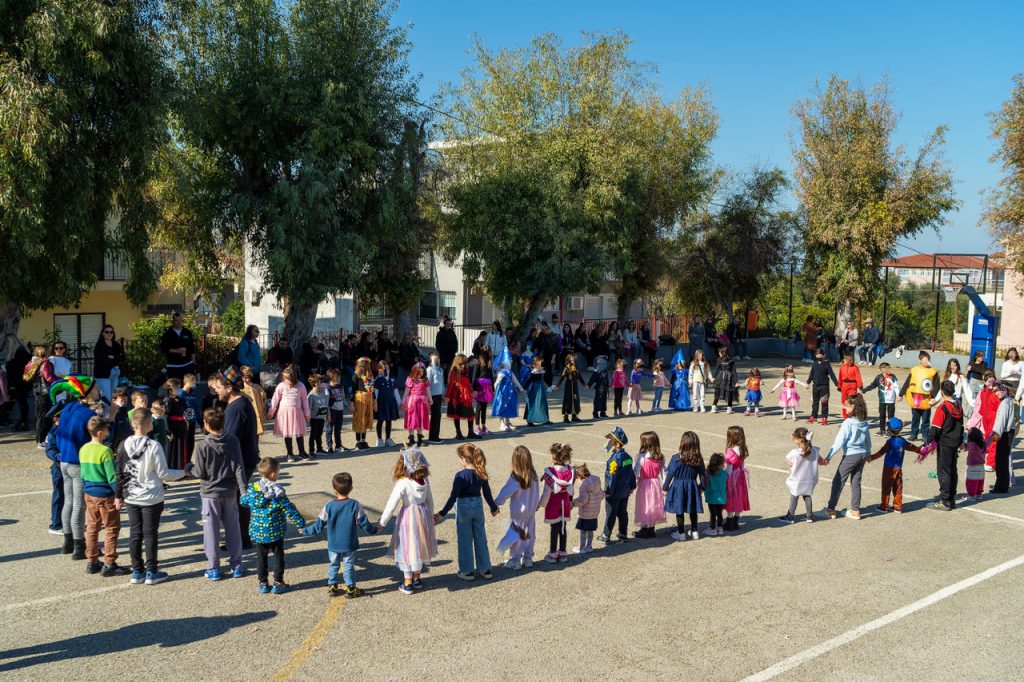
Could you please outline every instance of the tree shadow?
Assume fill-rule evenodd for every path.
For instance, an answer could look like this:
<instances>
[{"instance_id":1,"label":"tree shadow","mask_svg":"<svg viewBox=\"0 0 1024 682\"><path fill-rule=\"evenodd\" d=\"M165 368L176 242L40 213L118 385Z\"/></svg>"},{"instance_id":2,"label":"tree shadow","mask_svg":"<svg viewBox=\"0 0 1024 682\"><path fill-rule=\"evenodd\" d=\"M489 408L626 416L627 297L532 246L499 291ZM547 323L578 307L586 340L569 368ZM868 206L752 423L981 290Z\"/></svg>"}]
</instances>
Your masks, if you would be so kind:
<instances>
[{"instance_id":1,"label":"tree shadow","mask_svg":"<svg viewBox=\"0 0 1024 682\"><path fill-rule=\"evenodd\" d=\"M202 617L198 616L178 619L165 619L132 624L114 631L108 630L0 652L0 659L23 659L0 664L0 672L6 672L54 662L114 654L155 645L166 648L190 644L223 634L235 628L270 619L276 615L277 611L261 611L234 615Z\"/></svg>"}]
</instances>

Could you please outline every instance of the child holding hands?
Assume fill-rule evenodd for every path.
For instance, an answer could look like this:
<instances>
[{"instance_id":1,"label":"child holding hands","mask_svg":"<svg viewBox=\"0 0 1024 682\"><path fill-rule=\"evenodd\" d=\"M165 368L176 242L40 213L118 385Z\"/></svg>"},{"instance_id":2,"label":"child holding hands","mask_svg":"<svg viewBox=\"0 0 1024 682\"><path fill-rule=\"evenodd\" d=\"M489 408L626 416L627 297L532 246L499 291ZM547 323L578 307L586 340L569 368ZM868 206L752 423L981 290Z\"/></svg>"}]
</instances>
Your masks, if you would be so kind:
<instances>
[{"instance_id":1,"label":"child holding hands","mask_svg":"<svg viewBox=\"0 0 1024 682\"><path fill-rule=\"evenodd\" d=\"M429 463L419 449L407 449L400 453L393 472L394 488L377 526L379 532L397 512L397 519L389 548L389 554L403 573L403 582L399 589L402 594L409 595L423 588L421 573L424 565L429 565L431 559L438 554L433 511L433 500L429 485Z\"/></svg>"},{"instance_id":2,"label":"child holding hands","mask_svg":"<svg viewBox=\"0 0 1024 682\"><path fill-rule=\"evenodd\" d=\"M509 558L505 565L506 569L517 570L525 566L532 566L536 530L535 517L540 502L540 491L537 474L534 468L530 451L524 446L517 446L512 453L511 473L507 481L493 501L499 507L506 502L509 502L510 520L509 527L497 548L499 552L509 550Z\"/></svg>"},{"instance_id":3,"label":"child holding hands","mask_svg":"<svg viewBox=\"0 0 1024 682\"><path fill-rule=\"evenodd\" d=\"M572 507L578 509L578 519L575 528L580 531L580 538L579 545L573 548L573 552L581 554L592 552L594 535L598 526L598 518L602 502L604 498L600 478L592 474L584 462L574 467L575 479L581 482L577 496L572 502Z\"/></svg>"}]
</instances>

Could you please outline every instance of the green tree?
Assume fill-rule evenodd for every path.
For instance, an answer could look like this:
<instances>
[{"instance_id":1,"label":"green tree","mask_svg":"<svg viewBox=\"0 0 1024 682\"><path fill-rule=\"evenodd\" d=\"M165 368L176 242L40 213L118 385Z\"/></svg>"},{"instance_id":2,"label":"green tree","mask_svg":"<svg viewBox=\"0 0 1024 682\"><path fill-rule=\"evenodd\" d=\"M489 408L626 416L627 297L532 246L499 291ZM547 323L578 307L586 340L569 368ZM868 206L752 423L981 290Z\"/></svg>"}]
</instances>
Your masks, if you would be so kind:
<instances>
[{"instance_id":1,"label":"green tree","mask_svg":"<svg viewBox=\"0 0 1024 682\"><path fill-rule=\"evenodd\" d=\"M239 298L232 301L226 308L222 316L222 331L223 335L233 337L241 337L245 332L246 325L245 316L245 308L244 301Z\"/></svg>"},{"instance_id":2,"label":"green tree","mask_svg":"<svg viewBox=\"0 0 1024 682\"><path fill-rule=\"evenodd\" d=\"M1014 76L1014 83L1009 97L999 111L990 114L992 125L992 135L1000 145L991 160L999 163L1004 174L997 187L989 192L983 219L989 226L994 237L1004 245L1006 265L1024 275L1024 73Z\"/></svg>"},{"instance_id":3,"label":"green tree","mask_svg":"<svg viewBox=\"0 0 1024 682\"><path fill-rule=\"evenodd\" d=\"M884 81L869 90L833 76L813 98L799 100L793 108L798 127L793 145L796 191L805 220L804 244L806 269L814 275L815 289L822 293L821 299L837 307L837 328L843 328L852 317L854 306L868 302L880 281L880 262L895 255L897 239L913 236L926 227L940 227L944 214L959 205L954 196L951 170L942 156L946 127L937 126L914 156L909 157L902 147L894 147L891 139L899 118L891 105L889 89Z\"/></svg>"},{"instance_id":4,"label":"green tree","mask_svg":"<svg viewBox=\"0 0 1024 682\"><path fill-rule=\"evenodd\" d=\"M264 271L267 291L281 299L285 314L284 334L298 345L310 337L317 305L329 296L354 291L372 255L375 198L381 170L400 136L417 88L407 69L408 42L404 31L391 26L392 3L385 0L253 0L243 3L224 3L214 0L171 0L167 20L179 87L174 119L181 144L195 151L196 192L201 214L214 213L217 229L240 233L253 263Z\"/></svg>"},{"instance_id":5,"label":"green tree","mask_svg":"<svg viewBox=\"0 0 1024 682\"><path fill-rule=\"evenodd\" d=\"M161 45L153 24L157 1L143 0L82 3L70 0L14 0L0 4L0 207L0 243L3 247L4 272L0 282L0 347L16 337L22 313L29 310L76 303L95 283L106 252L130 266L126 291L132 302L142 303L155 285L154 274L145 255L154 212L143 191L152 169L152 157L165 134L165 72L161 64Z\"/></svg>"}]
</instances>

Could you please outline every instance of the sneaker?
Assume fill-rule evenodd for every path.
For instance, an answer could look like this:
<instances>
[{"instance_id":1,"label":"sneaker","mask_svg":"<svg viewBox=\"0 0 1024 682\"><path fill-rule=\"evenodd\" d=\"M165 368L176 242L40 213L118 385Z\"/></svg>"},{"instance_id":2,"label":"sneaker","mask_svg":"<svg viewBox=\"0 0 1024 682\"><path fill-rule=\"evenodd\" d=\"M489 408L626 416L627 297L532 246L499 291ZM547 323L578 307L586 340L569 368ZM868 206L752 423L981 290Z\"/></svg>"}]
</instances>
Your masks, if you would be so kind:
<instances>
[{"instance_id":1,"label":"sneaker","mask_svg":"<svg viewBox=\"0 0 1024 682\"><path fill-rule=\"evenodd\" d=\"M939 501L927 505L927 508L939 511L950 511L954 508Z\"/></svg>"},{"instance_id":2,"label":"sneaker","mask_svg":"<svg viewBox=\"0 0 1024 682\"><path fill-rule=\"evenodd\" d=\"M895 508L894 507L893 512L897 514L901 514L902 513L902 509L901 508L899 509Z\"/></svg>"},{"instance_id":3,"label":"sneaker","mask_svg":"<svg viewBox=\"0 0 1024 682\"><path fill-rule=\"evenodd\" d=\"M424 586L423 587L423 582L421 578L414 578L411 584L414 590L422 590Z\"/></svg>"},{"instance_id":4,"label":"sneaker","mask_svg":"<svg viewBox=\"0 0 1024 682\"><path fill-rule=\"evenodd\" d=\"M837 516L837 511L834 509L826 509L826 513L829 518L834 520Z\"/></svg>"},{"instance_id":5,"label":"sneaker","mask_svg":"<svg viewBox=\"0 0 1024 682\"><path fill-rule=\"evenodd\" d=\"M343 588L336 584L329 584L328 587L328 593L330 597L336 597L341 595L345 592Z\"/></svg>"},{"instance_id":6,"label":"sneaker","mask_svg":"<svg viewBox=\"0 0 1024 682\"><path fill-rule=\"evenodd\" d=\"M713 414L717 413L718 409L716 405L715 407L714 405L710 407L709 411L712 415Z\"/></svg>"},{"instance_id":7,"label":"sneaker","mask_svg":"<svg viewBox=\"0 0 1024 682\"><path fill-rule=\"evenodd\" d=\"M558 556L557 552L553 553L548 553L544 558L545 563L554 564L558 562Z\"/></svg>"},{"instance_id":8,"label":"sneaker","mask_svg":"<svg viewBox=\"0 0 1024 682\"><path fill-rule=\"evenodd\" d=\"M850 510L848 509L845 513L845 518L852 520L861 520L862 516L860 510Z\"/></svg>"},{"instance_id":9,"label":"sneaker","mask_svg":"<svg viewBox=\"0 0 1024 682\"><path fill-rule=\"evenodd\" d=\"M407 584L403 583L398 589L401 594L408 595L413 595L414 591L411 584Z\"/></svg>"},{"instance_id":10,"label":"sneaker","mask_svg":"<svg viewBox=\"0 0 1024 682\"><path fill-rule=\"evenodd\" d=\"M474 581L476 577L474 573L467 573L457 572L457 577L464 581L469 582Z\"/></svg>"},{"instance_id":11,"label":"sneaker","mask_svg":"<svg viewBox=\"0 0 1024 682\"><path fill-rule=\"evenodd\" d=\"M64 535L63 530L62 528L48 528L48 533L52 535L62 536Z\"/></svg>"},{"instance_id":12,"label":"sneaker","mask_svg":"<svg viewBox=\"0 0 1024 682\"><path fill-rule=\"evenodd\" d=\"M161 571L155 571L145 573L145 585L155 585L163 582L168 579L168 573Z\"/></svg>"},{"instance_id":13,"label":"sneaker","mask_svg":"<svg viewBox=\"0 0 1024 682\"><path fill-rule=\"evenodd\" d=\"M751 412L748 408L747 410L744 411L743 416L750 416Z\"/></svg>"},{"instance_id":14,"label":"sneaker","mask_svg":"<svg viewBox=\"0 0 1024 682\"><path fill-rule=\"evenodd\" d=\"M828 422L827 419L823 418L822 418L820 423L821 423L822 426L827 426Z\"/></svg>"},{"instance_id":15,"label":"sneaker","mask_svg":"<svg viewBox=\"0 0 1024 682\"><path fill-rule=\"evenodd\" d=\"M532 568L534 564L533 563L532 559L524 559L522 564L524 569L525 568Z\"/></svg>"},{"instance_id":16,"label":"sneaker","mask_svg":"<svg viewBox=\"0 0 1024 682\"><path fill-rule=\"evenodd\" d=\"M290 586L288 584L281 582L275 582L272 588L271 587L271 592L278 595L283 594L288 591Z\"/></svg>"},{"instance_id":17,"label":"sneaker","mask_svg":"<svg viewBox=\"0 0 1024 682\"><path fill-rule=\"evenodd\" d=\"M755 410L755 414L754 412L755 417L761 417L762 415L759 410Z\"/></svg>"},{"instance_id":18,"label":"sneaker","mask_svg":"<svg viewBox=\"0 0 1024 682\"><path fill-rule=\"evenodd\" d=\"M812 424L816 423L816 418L812 416L813 417L809 417L807 423Z\"/></svg>"},{"instance_id":19,"label":"sneaker","mask_svg":"<svg viewBox=\"0 0 1024 682\"><path fill-rule=\"evenodd\" d=\"M995 471L994 467L985 464L984 468L985 472L991 473Z\"/></svg>"},{"instance_id":20,"label":"sneaker","mask_svg":"<svg viewBox=\"0 0 1024 682\"><path fill-rule=\"evenodd\" d=\"M376 442L376 446L377 448L381 448L385 447L385 441L382 439L378 438Z\"/></svg>"},{"instance_id":21,"label":"sneaker","mask_svg":"<svg viewBox=\"0 0 1024 682\"><path fill-rule=\"evenodd\" d=\"M587 546L581 549L581 553L584 553L588 554L593 552L594 548L591 546Z\"/></svg>"},{"instance_id":22,"label":"sneaker","mask_svg":"<svg viewBox=\"0 0 1024 682\"><path fill-rule=\"evenodd\" d=\"M439 439L429 439L427 442L432 445L439 445L444 443L444 441Z\"/></svg>"},{"instance_id":23,"label":"sneaker","mask_svg":"<svg viewBox=\"0 0 1024 682\"><path fill-rule=\"evenodd\" d=\"M704 535L710 537L714 537L718 535L718 529L714 528L708 528L704 530Z\"/></svg>"},{"instance_id":24,"label":"sneaker","mask_svg":"<svg viewBox=\"0 0 1024 682\"><path fill-rule=\"evenodd\" d=\"M885 506L881 505L877 505L876 507L877 511L883 514L887 513L890 510Z\"/></svg>"},{"instance_id":25,"label":"sneaker","mask_svg":"<svg viewBox=\"0 0 1024 682\"><path fill-rule=\"evenodd\" d=\"M259 583L258 588L258 592L261 594L267 594L271 593L271 587L268 583L262 582L264 583Z\"/></svg>"},{"instance_id":26,"label":"sneaker","mask_svg":"<svg viewBox=\"0 0 1024 682\"><path fill-rule=\"evenodd\" d=\"M814 517L812 516L808 516L805 518L805 522L808 523L813 523L814 521Z\"/></svg>"},{"instance_id":27,"label":"sneaker","mask_svg":"<svg viewBox=\"0 0 1024 682\"><path fill-rule=\"evenodd\" d=\"M130 584L136 585L139 584L144 584L146 575L144 571L132 571L130 578Z\"/></svg>"},{"instance_id":28,"label":"sneaker","mask_svg":"<svg viewBox=\"0 0 1024 682\"><path fill-rule=\"evenodd\" d=\"M607 544L611 544L615 542L612 540L607 536L603 534L596 538L598 541Z\"/></svg>"},{"instance_id":29,"label":"sneaker","mask_svg":"<svg viewBox=\"0 0 1024 682\"><path fill-rule=\"evenodd\" d=\"M523 567L520 561L514 559L510 559L504 563L505 568L512 570L519 570Z\"/></svg>"},{"instance_id":30,"label":"sneaker","mask_svg":"<svg viewBox=\"0 0 1024 682\"><path fill-rule=\"evenodd\" d=\"M246 572L244 566L239 565L232 569L232 578L241 578L245 576Z\"/></svg>"},{"instance_id":31,"label":"sneaker","mask_svg":"<svg viewBox=\"0 0 1024 682\"><path fill-rule=\"evenodd\" d=\"M219 569L207 569L204 573L205 577L212 581L218 581L222 579L222 577Z\"/></svg>"},{"instance_id":32,"label":"sneaker","mask_svg":"<svg viewBox=\"0 0 1024 682\"><path fill-rule=\"evenodd\" d=\"M581 548L580 546L575 546L571 548L571 553L576 554L581 554L585 553L585 548Z\"/></svg>"},{"instance_id":33,"label":"sneaker","mask_svg":"<svg viewBox=\"0 0 1024 682\"><path fill-rule=\"evenodd\" d=\"M795 520L792 514L787 513L787 514L779 517L779 521L785 524L793 524Z\"/></svg>"},{"instance_id":34,"label":"sneaker","mask_svg":"<svg viewBox=\"0 0 1024 682\"><path fill-rule=\"evenodd\" d=\"M115 563L105 564L102 566L101 573L102 577L111 577L127 575L130 573L130 570Z\"/></svg>"},{"instance_id":35,"label":"sneaker","mask_svg":"<svg viewBox=\"0 0 1024 682\"><path fill-rule=\"evenodd\" d=\"M493 574L491 570L485 570L481 572L480 571L479 576L485 580L489 580L493 579Z\"/></svg>"},{"instance_id":36,"label":"sneaker","mask_svg":"<svg viewBox=\"0 0 1024 682\"><path fill-rule=\"evenodd\" d=\"M566 552L561 552L561 550L558 554L557 559L559 563L567 563L569 560L568 556Z\"/></svg>"},{"instance_id":37,"label":"sneaker","mask_svg":"<svg viewBox=\"0 0 1024 682\"><path fill-rule=\"evenodd\" d=\"M346 585L344 592L344 596L349 599L357 598L363 596L364 592L361 588L354 586L350 587Z\"/></svg>"},{"instance_id":38,"label":"sneaker","mask_svg":"<svg viewBox=\"0 0 1024 682\"><path fill-rule=\"evenodd\" d=\"M384 443L386 447L393 447L396 445L393 439L391 438L387 438Z\"/></svg>"},{"instance_id":39,"label":"sneaker","mask_svg":"<svg viewBox=\"0 0 1024 682\"><path fill-rule=\"evenodd\" d=\"M670 537L674 540L681 541L688 539L688 537L685 533L681 533L677 531L671 533Z\"/></svg>"},{"instance_id":40,"label":"sneaker","mask_svg":"<svg viewBox=\"0 0 1024 682\"><path fill-rule=\"evenodd\" d=\"M698 531L694 530L690 530L688 534L689 538L693 540L697 540L700 539L700 535Z\"/></svg>"},{"instance_id":41,"label":"sneaker","mask_svg":"<svg viewBox=\"0 0 1024 682\"><path fill-rule=\"evenodd\" d=\"M629 541L631 539L626 535L621 534L617 535L616 540L619 542L625 543Z\"/></svg>"}]
</instances>

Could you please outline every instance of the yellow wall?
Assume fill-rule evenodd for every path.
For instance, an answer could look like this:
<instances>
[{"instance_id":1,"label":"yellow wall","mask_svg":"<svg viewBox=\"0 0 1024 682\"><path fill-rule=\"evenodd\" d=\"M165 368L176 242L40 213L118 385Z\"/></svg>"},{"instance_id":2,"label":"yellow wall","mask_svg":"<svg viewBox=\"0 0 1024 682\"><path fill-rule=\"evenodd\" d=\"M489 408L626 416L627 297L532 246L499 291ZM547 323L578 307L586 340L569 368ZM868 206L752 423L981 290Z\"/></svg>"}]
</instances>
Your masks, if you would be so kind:
<instances>
[{"instance_id":1,"label":"yellow wall","mask_svg":"<svg viewBox=\"0 0 1024 682\"><path fill-rule=\"evenodd\" d=\"M117 338L133 338L128 325L143 317L143 307L134 307L128 301L119 282L99 282L98 287L84 296L77 307L55 308L32 312L23 319L20 325L19 335L23 341L42 341L44 330L54 331L54 314L69 313L105 313L105 323L114 326ZM181 298L165 291L153 293L150 299L151 303L168 303Z\"/></svg>"}]
</instances>

